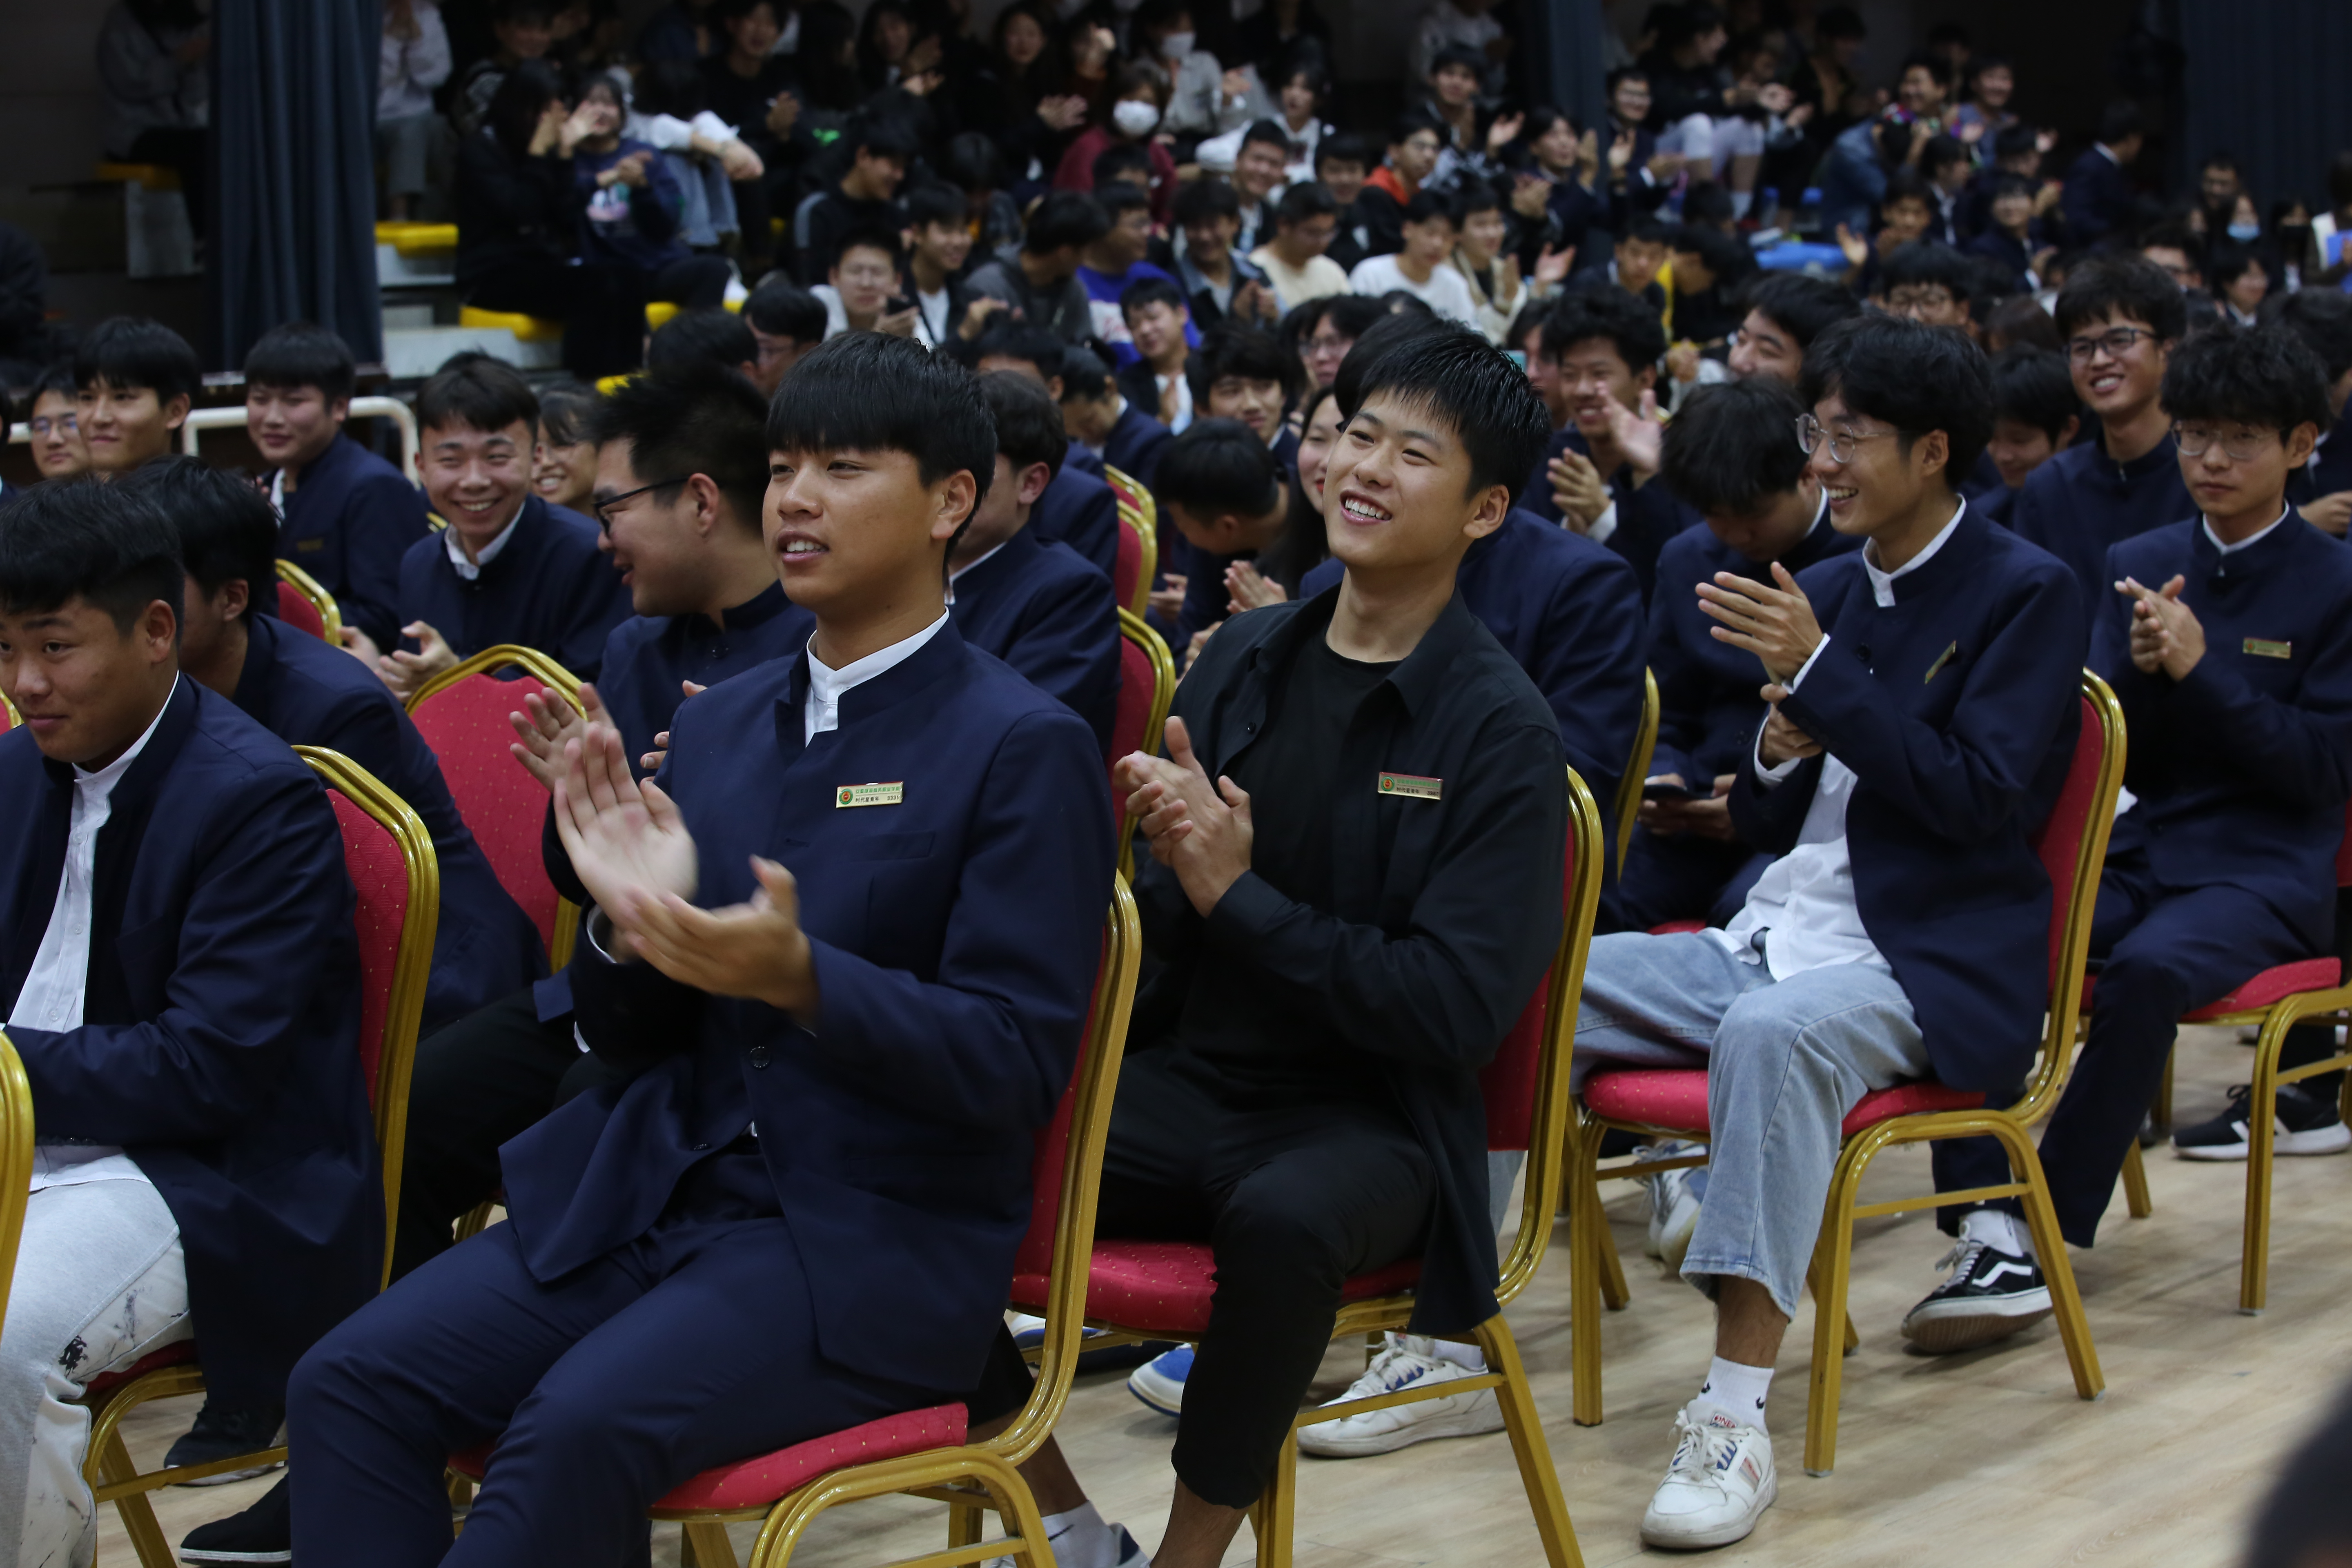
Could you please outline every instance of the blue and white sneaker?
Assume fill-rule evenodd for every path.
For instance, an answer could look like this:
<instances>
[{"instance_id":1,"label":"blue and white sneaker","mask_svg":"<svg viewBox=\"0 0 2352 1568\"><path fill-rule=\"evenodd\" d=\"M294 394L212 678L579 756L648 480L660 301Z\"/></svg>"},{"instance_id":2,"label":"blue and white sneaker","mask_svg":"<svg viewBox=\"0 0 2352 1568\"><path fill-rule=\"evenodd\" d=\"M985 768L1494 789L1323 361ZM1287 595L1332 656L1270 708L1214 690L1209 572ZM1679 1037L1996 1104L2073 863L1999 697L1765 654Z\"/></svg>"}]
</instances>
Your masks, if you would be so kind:
<instances>
[{"instance_id":1,"label":"blue and white sneaker","mask_svg":"<svg viewBox=\"0 0 2352 1568\"><path fill-rule=\"evenodd\" d=\"M1181 1415L1184 1388L1194 1356L1194 1348L1187 1343L1173 1348L1135 1370L1129 1377L1127 1386L1131 1394L1149 1407L1171 1418Z\"/></svg>"},{"instance_id":2,"label":"blue and white sneaker","mask_svg":"<svg viewBox=\"0 0 2352 1568\"><path fill-rule=\"evenodd\" d=\"M1683 1550L1719 1547L1745 1539L1777 1497L1777 1479L1769 1437L1764 1430L1715 1406L1695 1401L1676 1415L1677 1447L1668 1473L1645 1510L1640 1538L1648 1545Z\"/></svg>"},{"instance_id":3,"label":"blue and white sneaker","mask_svg":"<svg viewBox=\"0 0 2352 1568\"><path fill-rule=\"evenodd\" d=\"M1046 1321L1043 1317L1013 1311L1007 1313L1007 1323L1017 1348L1024 1352L1039 1347L1043 1342ZM1083 1327L1081 1332L1081 1342L1107 1336L1108 1331L1094 1327Z\"/></svg>"},{"instance_id":4,"label":"blue and white sneaker","mask_svg":"<svg viewBox=\"0 0 2352 1568\"><path fill-rule=\"evenodd\" d=\"M1328 1420L1302 1427L1297 1436L1301 1451L1322 1457L1350 1458L1390 1452L1424 1440L1484 1434L1501 1430L1504 1424L1494 1390L1481 1388ZM1346 1393L1327 1404L1338 1404L1398 1391L1412 1385L1433 1385L1485 1374L1435 1354L1433 1339L1391 1332L1386 1344Z\"/></svg>"},{"instance_id":5,"label":"blue and white sneaker","mask_svg":"<svg viewBox=\"0 0 2352 1568\"><path fill-rule=\"evenodd\" d=\"M1664 1171L1641 1179L1648 1191L1651 1207L1645 1239L1645 1252L1663 1260L1671 1270L1679 1271L1697 1223L1705 1190L1706 1166ZM1636 1163L1677 1158L1701 1151L1702 1145L1685 1142L1669 1142L1635 1150Z\"/></svg>"}]
</instances>

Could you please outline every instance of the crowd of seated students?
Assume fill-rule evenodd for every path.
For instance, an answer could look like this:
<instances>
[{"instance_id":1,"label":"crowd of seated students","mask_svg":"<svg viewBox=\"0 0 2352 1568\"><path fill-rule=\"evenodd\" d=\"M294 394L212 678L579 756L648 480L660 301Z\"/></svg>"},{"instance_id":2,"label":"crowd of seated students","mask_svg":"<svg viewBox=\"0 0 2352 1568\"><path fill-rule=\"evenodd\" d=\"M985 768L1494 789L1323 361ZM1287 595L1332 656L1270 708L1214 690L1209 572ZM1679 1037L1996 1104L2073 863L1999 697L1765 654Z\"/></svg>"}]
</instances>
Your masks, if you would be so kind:
<instances>
[{"instance_id":1,"label":"crowd of seated students","mask_svg":"<svg viewBox=\"0 0 2352 1568\"><path fill-rule=\"evenodd\" d=\"M207 1184L248 1183L239 1139L332 1167L333 1243L283 1278L317 1280L300 1321L205 1331L225 1368L174 1462L234 1457L290 1426L293 1481L190 1539L189 1561L443 1561L440 1457L507 1431L456 1561L605 1561L641 1532L644 1504L701 1467L891 1411L966 1394L976 1422L1023 1397L998 1287L1025 1212L1025 1132L1049 1115L1084 1016L1116 807L1132 809L1151 854L1138 870L1147 936L1164 965L1140 1002L1107 1163L1102 1234L1190 1237L1217 1247L1221 1286L1209 1337L1137 1370L1130 1387L1178 1422L1166 1568L1217 1559L1312 1380L1336 1282L1416 1249L1429 1259L1412 1331L1394 1335L1354 1394L1483 1370L1466 1331L1493 1308L1490 1246L1517 1165L1479 1159L1472 1076L1532 988L1556 935L1561 762L1610 815L1622 786L1643 796L1622 875L1612 854L1577 1031L1580 1078L1597 1064L1708 1065L1718 1113L1705 1173L1651 1177L1652 1235L1662 1256L1715 1298L1717 1352L1643 1526L1652 1542L1717 1546L1743 1537L1776 1489L1763 1407L1848 1108L1869 1089L1923 1075L1999 1100L2024 1081L2041 1005L2043 881L2028 846L2073 742L2078 671L2116 687L2135 737L2103 889L2084 1063L2044 1133L2068 1241L2085 1247L2143 1123L2175 1021L2240 978L2336 944L2333 851L2352 794L2352 693L2336 686L2352 592L2352 298L2315 237L2352 217L2352 153L2337 161L2323 225L2300 202L2268 214L2218 155L2168 209L2133 173L2146 134L2119 103L2063 171L2005 107L2006 61L1908 58L1883 94L1853 76L1857 17L1734 37L1705 3L1664 7L1591 132L1515 96L1484 5L1439 0L1415 51L1417 105L1368 137L1321 120L1328 67L1313 5L1268 7L1269 24L1150 1L1004 10L983 48L945 7L677 0L646 26L633 61L591 8L509 0L443 56L443 111L463 134L394 126L404 210L435 211L404 172L452 166L461 282L475 302L562 319L567 380L538 387L498 360L466 354L415 394L419 484L348 433L352 354L331 332L289 323L242 366L256 480L170 456L204 378L167 328L117 319L24 381L33 453L46 483L0 511L0 659L28 734L0 743L31 798L0 896L16 961L0 979L36 1089L74 1108L46 1144L6 1340L45 1365L110 1310L65 1237L96 1226L100 1260L171 1275L121 1335L67 1352L69 1384L247 1309L291 1197L253 1188L236 1237ZM393 1291L368 1306L373 1163L345 1081L351 955L338 937L280 960L289 923L347 930L317 789L289 744L347 752L410 802L442 858L444 899L407 1136ZM552 975L402 707L426 682L482 648L519 644L584 679L584 711L518 688L515 766L546 795L549 879L590 914L570 968ZM1904 1331L1934 1352L2014 1334L2051 1310L2023 1226L2000 1204L1952 1215L1945 1278ZM1184 672L1168 736L1113 759L1119 678L1116 484L1139 483L1157 504L1150 619ZM223 931L218 952L102 954L86 931L124 877L140 914L209 930L211 896L256 899L253 834L223 779L264 780L272 918ZM19 1531L78 1540L91 1513L36 1376L5 1399L32 1479ZM1494 1430L1490 1391L1310 1425L1302 1447L1336 1458ZM1145 1558L1050 1447L1027 1468L1064 1561L1133 1568ZM1429 817L1509 826L1433 851L1356 790L1393 746L1449 780ZM1843 279L1757 269L1748 237L1811 175ZM432 101L430 0L387 7L384 85ZM2281 1089L2279 1150L2352 1148L2329 1079ZM681 1312L754 1291L802 1302L791 1323L713 1325L692 1358L672 1349ZM278 559L334 596L342 650L272 615ZM856 1151L956 1129L958 1152L878 1194ZM2243 1158L2248 1102L2170 1130L2180 1154ZM167 1060L166 1110L107 1104L100 1073ZM143 833L159 790L217 827L152 847ZM921 1299L888 1339L837 1282ZM1938 1182L1969 1188L1998 1149L1939 1148ZM1629 780L1646 670L1660 699L1657 749ZM1337 874L1332 846L1377 842L1383 886ZM511 1221L453 1249L451 1225L503 1193ZM262 1007L235 982L257 963L297 967ZM868 900L927 900L906 931L877 929ZM833 786L908 779L845 816ZM541 1348L483 1361L482 1324ZM835 1164L785 1164L785 1138L815 1139ZM2290 1041L2287 1066L2331 1048L2324 1029Z\"/></svg>"}]
</instances>

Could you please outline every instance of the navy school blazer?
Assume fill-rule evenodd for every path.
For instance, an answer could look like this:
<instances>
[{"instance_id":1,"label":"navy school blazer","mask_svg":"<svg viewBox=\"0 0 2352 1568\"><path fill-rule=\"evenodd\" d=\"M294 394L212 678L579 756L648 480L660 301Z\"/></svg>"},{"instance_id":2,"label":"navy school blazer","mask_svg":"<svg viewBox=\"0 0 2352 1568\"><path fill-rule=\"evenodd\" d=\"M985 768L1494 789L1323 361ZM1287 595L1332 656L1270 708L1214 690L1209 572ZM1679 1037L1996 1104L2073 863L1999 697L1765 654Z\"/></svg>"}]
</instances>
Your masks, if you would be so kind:
<instances>
[{"instance_id":1,"label":"navy school blazer","mask_svg":"<svg viewBox=\"0 0 2352 1568\"><path fill-rule=\"evenodd\" d=\"M1969 510L1936 555L1894 583L1895 605L1877 606L1860 551L1816 563L1798 578L1831 641L1782 706L1791 720L1857 775L1845 821L1856 902L1865 929L1914 1007L1937 1080L1955 1089L2006 1092L2024 1081L2042 1037L2047 994L2051 884L2030 841L2058 798L2080 730L2079 689L2086 635L2080 594L2063 564ZM1775 789L1758 787L1751 753L1730 795L1731 816L1744 842L1776 855L1793 848L1822 768L1814 756Z\"/></svg>"},{"instance_id":2,"label":"navy school blazer","mask_svg":"<svg viewBox=\"0 0 2352 1568\"><path fill-rule=\"evenodd\" d=\"M393 790L415 811L432 837L442 898L421 1032L431 1032L515 991L546 973L546 959L535 925L503 888L459 814L435 755L383 682L348 654L264 616L248 619L247 657L234 697L235 704L289 744L324 747L344 753Z\"/></svg>"},{"instance_id":3,"label":"navy school blazer","mask_svg":"<svg viewBox=\"0 0 2352 1568\"><path fill-rule=\"evenodd\" d=\"M2159 885L2169 889L2228 884L2254 892L2292 925L2315 955L2333 951L2336 900L2335 862L2352 792L2352 562L2339 542L2291 513L2265 537L2229 556L2221 554L2199 517L2151 531L2112 547L2105 565L2111 582L2128 575L2152 587L2184 574L2183 599L2203 626L2207 651L2183 681L2139 672L2129 660L2130 602L2111 589L2095 624L2091 664L2116 690L2131 736L2126 783L2137 801L2116 824L2109 856L2144 852Z\"/></svg>"},{"instance_id":4,"label":"navy school blazer","mask_svg":"<svg viewBox=\"0 0 2352 1568\"><path fill-rule=\"evenodd\" d=\"M1106 438L1103 460L1125 472L1148 490L1154 489L1160 460L1174 439L1171 430L1144 407L1129 401Z\"/></svg>"},{"instance_id":5,"label":"navy school blazer","mask_svg":"<svg viewBox=\"0 0 2352 1568\"><path fill-rule=\"evenodd\" d=\"M806 1021L756 1002L709 997L640 964L614 965L583 940L571 967L583 1038L606 1060L643 1068L633 1079L583 1092L500 1150L505 1188L523 1257L535 1278L549 1281L646 1233L688 1168L753 1125L810 1283L821 1352L847 1367L945 1392L973 1387L998 1331L1015 1253L1030 1218L1032 1143L1067 1084L1087 1012L1115 858L1108 794L1099 751L1083 722L999 660L970 647L950 623L903 663L844 694L839 728L803 743L807 658L778 659L720 684L679 709L660 776L698 843L704 907L744 902L757 887L747 858L765 854L795 872L823 1004ZM864 784L876 804L844 803L843 792Z\"/></svg>"},{"instance_id":6,"label":"navy school blazer","mask_svg":"<svg viewBox=\"0 0 2352 1568\"><path fill-rule=\"evenodd\" d=\"M1716 623L1701 610L1696 586L1724 572L1769 584L1770 564L1753 562L1701 525L1675 535L1660 554L1659 589L1650 607L1648 665L1661 693L1660 727L1649 774L1679 773L1692 787L1705 789L1717 776L1742 770L1766 709L1759 694L1765 679L1757 656L1711 637ZM1780 563L1795 574L1825 559L1860 549L1860 538L1838 533L1824 515L1818 515L1811 530Z\"/></svg>"},{"instance_id":7,"label":"navy school blazer","mask_svg":"<svg viewBox=\"0 0 2352 1568\"><path fill-rule=\"evenodd\" d=\"M1604 546L1632 564L1645 605L1653 595L1660 554L1668 540L1699 521L1698 514L1675 496L1657 478L1636 489L1627 469L1622 468L1604 479L1617 510L1616 525ZM1571 450L1590 458L1589 446L1572 422L1556 433L1523 489L1520 503L1530 513L1557 526L1564 520L1554 500L1548 471L1550 461Z\"/></svg>"},{"instance_id":8,"label":"navy school blazer","mask_svg":"<svg viewBox=\"0 0 2352 1568\"><path fill-rule=\"evenodd\" d=\"M457 574L438 531L415 542L401 560L398 613L402 626L422 619L436 628L461 659L499 644L520 645L543 653L583 679L595 679L607 635L631 614L631 595L608 559L598 550L598 524L577 512L550 505L535 494L526 498L509 540L470 583Z\"/></svg>"},{"instance_id":9,"label":"navy school blazer","mask_svg":"<svg viewBox=\"0 0 2352 1568\"><path fill-rule=\"evenodd\" d=\"M1065 543L1101 573L1107 582L1115 580L1119 531L1116 495L1103 479L1066 463L1056 473L1034 507L1029 526L1041 539Z\"/></svg>"},{"instance_id":10,"label":"navy school blazer","mask_svg":"<svg viewBox=\"0 0 2352 1568\"><path fill-rule=\"evenodd\" d=\"M398 468L348 437L339 437L297 479L297 487L286 493L278 553L300 567L334 595L342 620L363 630L381 650L395 644L402 623L396 613L401 563L404 552L428 533L426 498Z\"/></svg>"},{"instance_id":11,"label":"navy school blazer","mask_svg":"<svg viewBox=\"0 0 2352 1568\"><path fill-rule=\"evenodd\" d=\"M966 643L1002 659L1086 721L1108 756L1119 690L1120 641L1118 609L1109 581L1064 544L1042 541L1026 526L988 556L953 577L950 609Z\"/></svg>"},{"instance_id":12,"label":"navy school blazer","mask_svg":"<svg viewBox=\"0 0 2352 1568\"><path fill-rule=\"evenodd\" d=\"M123 1146L161 1193L181 1233L191 1303L211 1392L226 1404L280 1405L292 1366L317 1339L375 1293L383 1258L383 1201L368 1095L356 1047L361 1005L352 894L337 821L320 781L282 742L227 700L182 678L145 749L120 781L98 843L90 957L82 1027L63 1032L11 1028L33 1089L38 1138ZM0 1016L15 1008L49 921L62 874L74 785L71 767L44 759L28 730L0 735L0 794L16 806L0 817Z\"/></svg>"},{"instance_id":13,"label":"navy school blazer","mask_svg":"<svg viewBox=\"0 0 2352 1568\"><path fill-rule=\"evenodd\" d=\"M2197 511L2180 478L2177 451L2168 437L2129 464L2118 464L2106 455L2100 439L2074 443L2032 469L2009 506L2008 522L2015 533L2061 559L2075 575L2084 603L2086 626L2113 591L2104 574L2108 549L2126 539Z\"/></svg>"}]
</instances>

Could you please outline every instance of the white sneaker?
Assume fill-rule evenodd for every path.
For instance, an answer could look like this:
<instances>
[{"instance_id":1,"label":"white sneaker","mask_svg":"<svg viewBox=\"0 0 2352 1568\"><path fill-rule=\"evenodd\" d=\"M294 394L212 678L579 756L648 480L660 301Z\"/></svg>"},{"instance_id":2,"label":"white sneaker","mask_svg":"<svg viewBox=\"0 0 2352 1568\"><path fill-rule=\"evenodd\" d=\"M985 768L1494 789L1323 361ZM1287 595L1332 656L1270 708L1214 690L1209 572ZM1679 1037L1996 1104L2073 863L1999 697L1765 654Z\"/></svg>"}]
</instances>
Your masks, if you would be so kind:
<instances>
[{"instance_id":1,"label":"white sneaker","mask_svg":"<svg viewBox=\"0 0 2352 1568\"><path fill-rule=\"evenodd\" d=\"M1700 1198L1694 1186L1692 1168L1668 1170L1642 1179L1649 1194L1651 1207L1644 1246L1645 1253L1664 1262L1669 1268L1678 1272L1696 1228L1700 1210ZM1698 1149L1695 1143L1667 1142L1636 1151L1637 1163L1644 1159L1662 1160L1679 1157Z\"/></svg>"},{"instance_id":2,"label":"white sneaker","mask_svg":"<svg viewBox=\"0 0 2352 1568\"><path fill-rule=\"evenodd\" d=\"M1066 1523L1057 1529L1049 1522L1045 1542L1054 1554L1056 1568L1150 1568L1150 1559L1123 1525L1112 1524L1074 1528ZM1014 1559L1009 1556L984 1560L980 1568L1015 1568Z\"/></svg>"},{"instance_id":3,"label":"white sneaker","mask_svg":"<svg viewBox=\"0 0 2352 1568\"><path fill-rule=\"evenodd\" d=\"M1297 1434L1301 1450L1322 1457L1349 1458L1391 1452L1429 1439L1485 1434L1501 1430L1504 1424L1493 1388L1482 1388L1325 1421L1304 1427ZM1346 1393L1326 1405L1335 1405L1419 1385L1428 1386L1484 1374L1430 1353L1433 1342L1424 1337L1389 1333L1386 1345Z\"/></svg>"},{"instance_id":4,"label":"white sneaker","mask_svg":"<svg viewBox=\"0 0 2352 1568\"><path fill-rule=\"evenodd\" d=\"M1769 1437L1762 1428L1740 1422L1717 1407L1695 1402L1675 1415L1679 1441L1670 1468L1644 1514L1641 1533L1645 1545L1681 1549L1720 1547L1745 1539L1777 1496L1777 1481Z\"/></svg>"}]
</instances>

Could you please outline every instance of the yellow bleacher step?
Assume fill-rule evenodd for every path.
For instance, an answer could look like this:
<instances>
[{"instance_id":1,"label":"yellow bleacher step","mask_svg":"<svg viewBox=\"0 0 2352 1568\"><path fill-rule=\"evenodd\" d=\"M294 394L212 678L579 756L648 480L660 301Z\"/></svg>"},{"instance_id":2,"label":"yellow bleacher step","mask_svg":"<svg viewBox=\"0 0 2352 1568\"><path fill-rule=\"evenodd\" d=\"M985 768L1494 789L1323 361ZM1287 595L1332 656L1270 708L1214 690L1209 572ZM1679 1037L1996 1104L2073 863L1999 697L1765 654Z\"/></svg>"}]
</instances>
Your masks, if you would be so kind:
<instances>
[{"instance_id":1,"label":"yellow bleacher step","mask_svg":"<svg viewBox=\"0 0 2352 1568\"><path fill-rule=\"evenodd\" d=\"M521 313L489 310L469 306L460 308L458 323L461 327L509 330L522 342L560 342L563 331L562 322L534 318Z\"/></svg>"}]
</instances>

